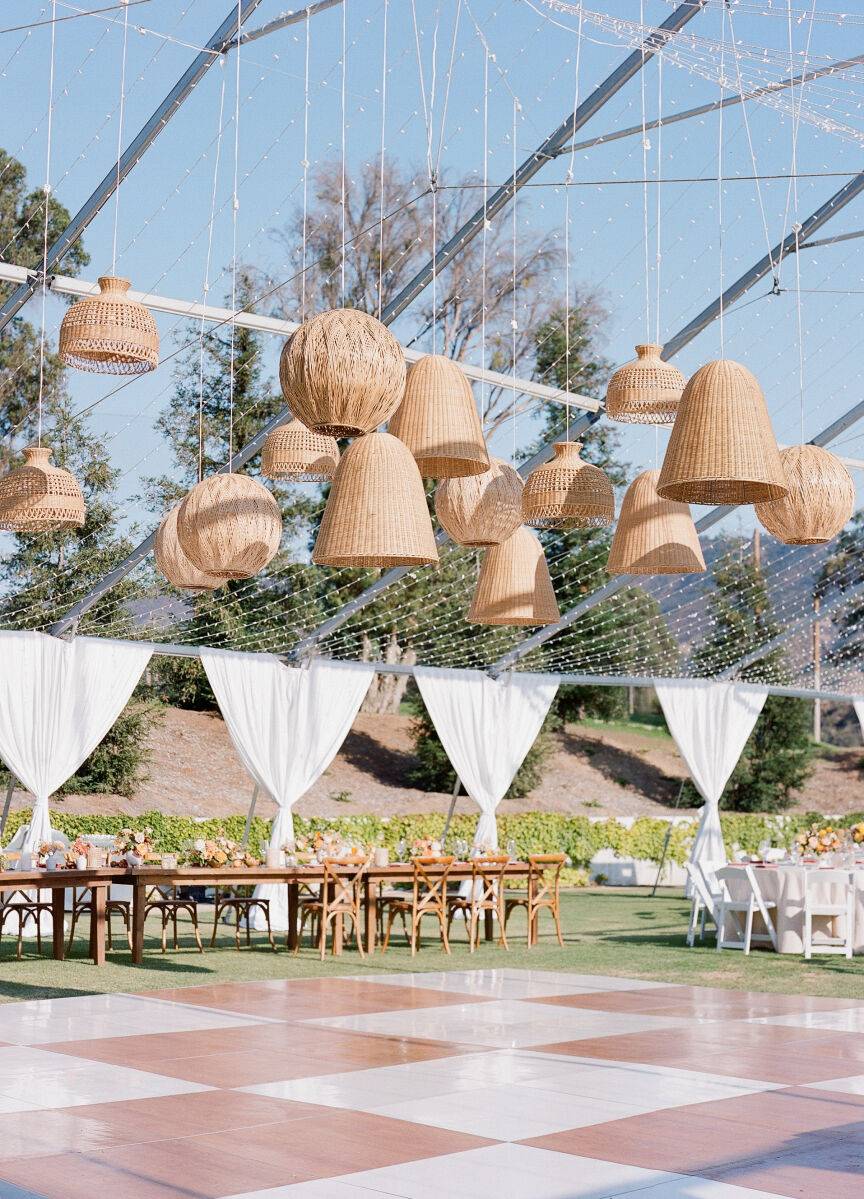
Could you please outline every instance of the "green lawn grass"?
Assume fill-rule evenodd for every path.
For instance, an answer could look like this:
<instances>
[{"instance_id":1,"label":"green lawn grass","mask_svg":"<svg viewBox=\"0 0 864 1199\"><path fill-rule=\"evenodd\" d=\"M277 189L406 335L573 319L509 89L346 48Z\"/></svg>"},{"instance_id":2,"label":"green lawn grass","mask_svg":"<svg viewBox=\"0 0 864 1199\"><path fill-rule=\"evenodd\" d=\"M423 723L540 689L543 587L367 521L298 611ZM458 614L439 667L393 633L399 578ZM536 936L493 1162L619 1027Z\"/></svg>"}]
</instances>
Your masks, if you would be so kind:
<instances>
[{"instance_id":1,"label":"green lawn grass","mask_svg":"<svg viewBox=\"0 0 864 1199\"><path fill-rule=\"evenodd\" d=\"M212 951L207 947L212 926L212 907L201 905L200 918L206 954L198 954L186 923L182 926L181 949L160 954L157 923L148 922L144 965L134 967L120 929L105 966L97 969L86 956L86 921L79 925L82 933L64 963L50 959L50 941L37 957L35 943L27 940L21 962L15 960L15 939L7 933L0 941L0 1000L7 1001L120 991L134 991L247 980L334 975L502 967L625 976L668 982L761 991L860 998L864 992L864 961L827 955L810 961L756 950L748 957L737 951L716 952L712 937L690 949L685 942L689 905L680 891L668 889L651 898L647 888L584 889L561 895L566 946L559 948L550 922L542 921L539 945L526 949L524 915L516 912L510 921L510 953L492 943L482 943L474 955L469 954L463 926L454 925L451 957L441 953L431 922L421 950L412 960L403 937L395 932L387 953L361 959L352 945L341 957L327 956L322 964L316 951L305 944L295 959L277 937L278 953L271 950L264 934L254 933L252 949L234 950L233 929L223 928Z\"/></svg>"}]
</instances>

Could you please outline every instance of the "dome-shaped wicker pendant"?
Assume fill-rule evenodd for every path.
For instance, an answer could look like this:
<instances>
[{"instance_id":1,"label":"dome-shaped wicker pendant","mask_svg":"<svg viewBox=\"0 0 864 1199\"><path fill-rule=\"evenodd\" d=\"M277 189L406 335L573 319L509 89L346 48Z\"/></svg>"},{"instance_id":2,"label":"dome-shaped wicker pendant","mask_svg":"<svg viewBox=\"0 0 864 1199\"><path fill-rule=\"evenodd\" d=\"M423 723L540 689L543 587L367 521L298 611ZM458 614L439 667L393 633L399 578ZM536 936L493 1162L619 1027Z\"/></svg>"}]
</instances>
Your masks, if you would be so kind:
<instances>
[{"instance_id":1,"label":"dome-shaped wicker pendant","mask_svg":"<svg viewBox=\"0 0 864 1199\"><path fill-rule=\"evenodd\" d=\"M154 543L153 550L156 566L169 583L184 590L195 591L213 591L224 585L225 579L198 570L188 558L180 545L177 530L177 521L180 505L175 505L164 518L157 531Z\"/></svg>"},{"instance_id":2,"label":"dome-shaped wicker pendant","mask_svg":"<svg viewBox=\"0 0 864 1199\"><path fill-rule=\"evenodd\" d=\"M388 431L402 440L411 451L424 478L454 478L481 474L489 468L489 458L473 393L467 377L456 363L441 355L425 355L407 370L404 398L388 423Z\"/></svg>"},{"instance_id":3,"label":"dome-shaped wicker pendant","mask_svg":"<svg viewBox=\"0 0 864 1199\"><path fill-rule=\"evenodd\" d=\"M405 364L402 348L387 327L373 317L356 309L334 309L319 314L305 321L286 342L280 358L280 382L284 396L294 416L311 430L335 437L353 437L372 431L389 418L402 400L405 384Z\"/></svg>"},{"instance_id":4,"label":"dome-shaped wicker pendant","mask_svg":"<svg viewBox=\"0 0 864 1199\"><path fill-rule=\"evenodd\" d=\"M50 448L33 446L24 450L25 461L22 466L9 472L0 478L0 529L16 532L40 533L81 527L85 520L85 505L81 488L72 474L50 463Z\"/></svg>"},{"instance_id":5,"label":"dome-shaped wicker pendant","mask_svg":"<svg viewBox=\"0 0 864 1199\"><path fill-rule=\"evenodd\" d=\"M438 561L438 555L421 475L410 452L400 440L390 434L374 432L355 440L342 455L325 508L313 553L313 563L338 567L382 567L422 565Z\"/></svg>"},{"instance_id":6,"label":"dome-shaped wicker pendant","mask_svg":"<svg viewBox=\"0 0 864 1199\"><path fill-rule=\"evenodd\" d=\"M664 459L657 488L660 497L687 503L722 505L750 504L782 498L788 489L762 390L751 372L732 360L718 360L700 367L685 387Z\"/></svg>"},{"instance_id":7,"label":"dome-shaped wicker pendant","mask_svg":"<svg viewBox=\"0 0 864 1199\"><path fill-rule=\"evenodd\" d=\"M832 453L818 446L807 444L787 448L779 452L789 492L782 499L756 504L755 513L766 530L785 544L800 545L824 544L837 536L851 517L855 504L855 488L853 480L845 465Z\"/></svg>"},{"instance_id":8,"label":"dome-shaped wicker pendant","mask_svg":"<svg viewBox=\"0 0 864 1199\"><path fill-rule=\"evenodd\" d=\"M198 570L221 579L249 579L266 566L278 551L282 529L281 514L277 503L266 487L248 475L225 473L210 476L192 488L180 505L177 521L178 540L185 555Z\"/></svg>"},{"instance_id":9,"label":"dome-shaped wicker pendant","mask_svg":"<svg viewBox=\"0 0 864 1199\"><path fill-rule=\"evenodd\" d=\"M543 549L535 533L522 525L508 540L485 550L467 620L479 624L513 626L547 625L557 623L560 615Z\"/></svg>"},{"instance_id":10,"label":"dome-shaped wicker pendant","mask_svg":"<svg viewBox=\"0 0 864 1199\"><path fill-rule=\"evenodd\" d=\"M563 529L607 526L614 521L614 492L609 479L599 468L582 460L580 456L581 444L574 442L554 443L555 458L532 471L525 483L522 495L522 513L524 523L534 527Z\"/></svg>"},{"instance_id":11,"label":"dome-shaped wicker pendant","mask_svg":"<svg viewBox=\"0 0 864 1199\"><path fill-rule=\"evenodd\" d=\"M522 523L521 509L522 479L518 472L498 458L490 457L490 468L482 474L442 480L435 491L435 511L439 523L458 545L483 547L498 544L508 539Z\"/></svg>"},{"instance_id":12,"label":"dome-shaped wicker pendant","mask_svg":"<svg viewBox=\"0 0 864 1199\"><path fill-rule=\"evenodd\" d=\"M606 570L612 574L680 574L705 571L705 564L697 532L688 505L660 498L655 490L660 471L648 470L637 476L629 486L622 504L607 563Z\"/></svg>"},{"instance_id":13,"label":"dome-shaped wicker pendant","mask_svg":"<svg viewBox=\"0 0 864 1199\"><path fill-rule=\"evenodd\" d=\"M335 439L309 430L299 420L295 419L276 429L267 436L262 451L261 472L265 477L278 480L291 479L298 481L327 482L332 481L339 459L339 449Z\"/></svg>"},{"instance_id":14,"label":"dome-shaped wicker pendant","mask_svg":"<svg viewBox=\"0 0 864 1199\"><path fill-rule=\"evenodd\" d=\"M157 326L151 313L144 305L127 297L130 281L115 277L99 277L99 296L82 298L67 311L61 323L59 342L59 356L65 364L91 372L113 374L142 374L154 369L158 364L159 340Z\"/></svg>"},{"instance_id":15,"label":"dome-shaped wicker pendant","mask_svg":"<svg viewBox=\"0 0 864 1199\"><path fill-rule=\"evenodd\" d=\"M672 424L687 380L677 367L663 361L661 357L662 346L653 344L636 345L637 360L617 369L609 381L606 398L606 415L614 421L631 423Z\"/></svg>"}]
</instances>

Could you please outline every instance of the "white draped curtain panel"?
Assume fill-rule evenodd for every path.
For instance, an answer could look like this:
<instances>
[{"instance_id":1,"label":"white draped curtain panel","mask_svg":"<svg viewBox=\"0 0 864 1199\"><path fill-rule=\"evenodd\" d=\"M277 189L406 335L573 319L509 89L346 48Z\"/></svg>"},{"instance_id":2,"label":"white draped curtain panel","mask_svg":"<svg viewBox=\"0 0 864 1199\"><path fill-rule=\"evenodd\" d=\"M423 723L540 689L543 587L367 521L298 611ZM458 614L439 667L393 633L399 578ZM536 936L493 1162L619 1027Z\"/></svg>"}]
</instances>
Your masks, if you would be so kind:
<instances>
[{"instance_id":1,"label":"white draped curtain panel","mask_svg":"<svg viewBox=\"0 0 864 1199\"><path fill-rule=\"evenodd\" d=\"M853 700L853 706L862 732L862 736L864 736L864 697L859 697Z\"/></svg>"},{"instance_id":2,"label":"white draped curtain panel","mask_svg":"<svg viewBox=\"0 0 864 1199\"><path fill-rule=\"evenodd\" d=\"M374 676L374 664L313 659L308 665L290 668L273 655L202 649L201 658L233 743L243 763L258 786L279 806L271 827L270 842L281 846L293 838L292 806L322 776L343 743ZM269 899L271 927L282 930L288 927L287 890L284 886L265 885L256 889L256 896ZM263 923L259 912L255 924Z\"/></svg>"},{"instance_id":3,"label":"white draped curtain panel","mask_svg":"<svg viewBox=\"0 0 864 1199\"><path fill-rule=\"evenodd\" d=\"M515 673L496 680L477 670L435 668L415 666L414 678L447 755L468 795L476 802L481 811L474 839L476 846L498 846L495 811L538 734L556 694L558 683L549 676Z\"/></svg>"},{"instance_id":4,"label":"white draped curtain panel","mask_svg":"<svg viewBox=\"0 0 864 1199\"><path fill-rule=\"evenodd\" d=\"M719 800L762 710L767 694L765 689L752 685L702 679L656 680L655 689L671 734L697 788L705 801L690 860L714 869L727 861L719 817Z\"/></svg>"}]
</instances>

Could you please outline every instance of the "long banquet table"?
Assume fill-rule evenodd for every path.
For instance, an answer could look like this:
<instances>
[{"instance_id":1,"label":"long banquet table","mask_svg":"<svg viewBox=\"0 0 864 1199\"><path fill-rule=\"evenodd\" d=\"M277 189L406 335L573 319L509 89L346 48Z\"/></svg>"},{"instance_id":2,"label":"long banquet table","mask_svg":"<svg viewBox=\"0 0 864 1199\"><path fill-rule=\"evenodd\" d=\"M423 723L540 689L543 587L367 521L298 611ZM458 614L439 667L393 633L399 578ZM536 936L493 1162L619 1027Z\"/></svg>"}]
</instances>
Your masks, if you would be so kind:
<instances>
[{"instance_id":1,"label":"long banquet table","mask_svg":"<svg viewBox=\"0 0 864 1199\"><path fill-rule=\"evenodd\" d=\"M819 865L763 865L752 863L756 879L764 899L778 906L770 911L777 935L777 951L786 954L803 954L804 895L804 871L819 873ZM853 949L856 954L864 954L864 866L853 867L833 866L832 870L851 870L855 876L855 918ZM746 899L746 880L742 877L741 881L732 880L729 891L735 899ZM815 902L832 902L830 887L814 887L812 893ZM845 917L838 917L832 922L836 936L845 935ZM757 911L754 921L754 931L764 931L764 925ZM829 918L815 918L814 931L819 923ZM836 892L832 901L837 901Z\"/></svg>"},{"instance_id":2,"label":"long banquet table","mask_svg":"<svg viewBox=\"0 0 864 1199\"><path fill-rule=\"evenodd\" d=\"M111 868L96 869L51 871L40 869L25 871L0 871L0 894L48 890L52 891L52 929L53 955L56 960L63 960L65 953L65 891L71 887L84 887L92 889L93 915L91 922L89 952L96 966L105 963L105 919L107 895L112 883L128 880L129 871Z\"/></svg>"}]
</instances>

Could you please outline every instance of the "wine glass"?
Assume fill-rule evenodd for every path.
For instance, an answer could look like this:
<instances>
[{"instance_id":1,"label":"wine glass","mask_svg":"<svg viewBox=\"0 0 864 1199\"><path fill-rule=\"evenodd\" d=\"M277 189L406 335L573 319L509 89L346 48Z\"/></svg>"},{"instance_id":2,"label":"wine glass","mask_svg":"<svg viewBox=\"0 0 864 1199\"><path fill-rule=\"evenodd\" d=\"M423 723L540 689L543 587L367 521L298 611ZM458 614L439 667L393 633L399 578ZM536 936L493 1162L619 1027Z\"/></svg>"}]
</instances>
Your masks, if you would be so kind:
<instances>
[{"instance_id":1,"label":"wine glass","mask_svg":"<svg viewBox=\"0 0 864 1199\"><path fill-rule=\"evenodd\" d=\"M771 841L767 839L763 839L759 844L758 849L760 860L766 862L771 848Z\"/></svg>"},{"instance_id":2,"label":"wine glass","mask_svg":"<svg viewBox=\"0 0 864 1199\"><path fill-rule=\"evenodd\" d=\"M508 856L512 860L514 860L516 855L516 843L512 838L507 840L505 848Z\"/></svg>"},{"instance_id":3,"label":"wine glass","mask_svg":"<svg viewBox=\"0 0 864 1199\"><path fill-rule=\"evenodd\" d=\"M395 848L397 859L400 863L404 861L408 847L407 843L404 839L400 839L396 844Z\"/></svg>"}]
</instances>

